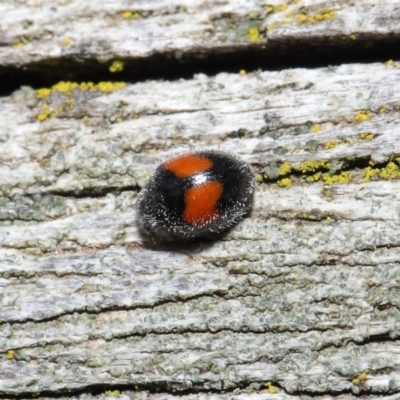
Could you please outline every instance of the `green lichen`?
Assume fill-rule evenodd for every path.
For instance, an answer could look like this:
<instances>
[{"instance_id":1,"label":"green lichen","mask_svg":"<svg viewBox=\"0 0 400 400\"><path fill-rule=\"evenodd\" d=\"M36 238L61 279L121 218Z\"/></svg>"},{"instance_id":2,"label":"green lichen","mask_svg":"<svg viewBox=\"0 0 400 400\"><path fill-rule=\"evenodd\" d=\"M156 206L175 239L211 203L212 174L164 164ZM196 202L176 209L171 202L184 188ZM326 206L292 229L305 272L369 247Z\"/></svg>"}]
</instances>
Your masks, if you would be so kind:
<instances>
[{"instance_id":1,"label":"green lichen","mask_svg":"<svg viewBox=\"0 0 400 400\"><path fill-rule=\"evenodd\" d=\"M67 207L65 198L58 196L53 196L49 195L47 196L36 195L32 197L16 196L11 199L3 198L0 202L0 221L42 221L59 218L63 216L67 213Z\"/></svg>"}]
</instances>

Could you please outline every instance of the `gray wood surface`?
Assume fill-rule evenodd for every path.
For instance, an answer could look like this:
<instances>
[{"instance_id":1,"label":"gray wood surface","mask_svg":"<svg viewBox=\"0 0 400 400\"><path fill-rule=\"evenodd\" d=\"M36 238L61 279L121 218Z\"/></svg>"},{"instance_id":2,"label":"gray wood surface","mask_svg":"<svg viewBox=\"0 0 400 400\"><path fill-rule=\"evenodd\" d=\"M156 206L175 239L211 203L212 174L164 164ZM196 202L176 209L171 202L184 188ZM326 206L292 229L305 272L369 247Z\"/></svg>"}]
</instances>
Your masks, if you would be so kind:
<instances>
[{"instance_id":1,"label":"gray wood surface","mask_svg":"<svg viewBox=\"0 0 400 400\"><path fill-rule=\"evenodd\" d=\"M38 92L26 86L0 101L0 394L7 399L18 395L45 398L62 393L66 398L177 399L224 399L247 400L315 398L320 399L383 398L393 400L400 398L400 313L400 227L400 129L400 63L396 62L344 65L336 67L233 74L222 73L212 78L199 74L189 80L90 85L64 83ZM223 238L208 244L155 246L144 242L137 232L135 207L136 197L157 165L175 154L202 148L218 149L238 154L252 166L258 182L252 213ZM246 2L207 3L137 2L133 11L131 3L103 2L89 19L97 3L88 2L85 8L73 1L43 12L44 1L17 7L13 2L0 4L7 25L12 17L34 21L25 30L51 25L60 32L47 41L37 40L15 47L14 38L27 34L17 23L4 34L10 45L0 48L0 65L32 62L35 57L54 57L55 36L62 37L62 28L76 41L88 40L93 58L124 53L126 45L133 56L142 58L154 51L193 47L194 38L203 38L204 19L232 10L245 16L252 10L267 10L267 4ZM335 13L325 20L280 25L273 34L315 35L337 29L344 35L360 16L364 17L360 30L375 34L383 23L377 16L398 10L397 2L383 1L376 5L366 1L352 5L331 3ZM170 9L184 21L166 26L163 38L170 34L173 42L150 40L140 48L120 35L130 22L152 31L156 37L166 13L153 11L148 18L114 18L122 12L141 12L146 8ZM270 8L262 18L266 25L289 14ZM114 50L101 52L96 29L101 29ZM252 43L249 35L242 40L229 36L228 44L240 46ZM321 15L322 2L300 2ZM394 16L391 24L384 23L386 32L398 30ZM198 45L219 47L210 39ZM82 30L93 28L86 40ZM285 12L301 5L292 3Z\"/></svg>"},{"instance_id":2,"label":"gray wood surface","mask_svg":"<svg viewBox=\"0 0 400 400\"><path fill-rule=\"evenodd\" d=\"M141 0L132 2L127 0L108 0L98 1L88 0L55 2L51 0L38 0L24 3L15 1L4 1L0 3L0 12L3 17L0 29L0 36L3 46L0 52L0 66L11 66L42 62L49 65L61 57L76 57L76 60L92 58L104 63L117 58L144 58L156 53L174 54L178 58L188 53L233 51L250 45L299 40L320 41L323 47L350 39L356 41L360 39L382 37L390 38L400 33L400 6L397 0L358 0L353 2L337 0L328 2L320 0L306 0L287 2L272 0L267 2L256 0L232 0L216 1L194 0Z\"/></svg>"}]
</instances>

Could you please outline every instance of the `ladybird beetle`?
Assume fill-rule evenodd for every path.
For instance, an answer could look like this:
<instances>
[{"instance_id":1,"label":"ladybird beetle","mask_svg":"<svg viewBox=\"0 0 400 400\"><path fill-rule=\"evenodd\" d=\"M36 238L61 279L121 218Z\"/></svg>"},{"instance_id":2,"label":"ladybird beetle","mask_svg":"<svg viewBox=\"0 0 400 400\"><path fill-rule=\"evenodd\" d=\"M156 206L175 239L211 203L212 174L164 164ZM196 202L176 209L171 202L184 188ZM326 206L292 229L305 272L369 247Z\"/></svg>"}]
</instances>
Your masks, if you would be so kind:
<instances>
[{"instance_id":1,"label":"ladybird beetle","mask_svg":"<svg viewBox=\"0 0 400 400\"><path fill-rule=\"evenodd\" d=\"M145 236L149 236L158 241L168 241L182 239L192 239L198 237L210 237L227 229L233 225L243 217L251 206L254 191L255 181L251 169L246 163L235 156L220 151L199 151L181 155L162 164L158 167L139 197L137 207L139 229Z\"/></svg>"}]
</instances>

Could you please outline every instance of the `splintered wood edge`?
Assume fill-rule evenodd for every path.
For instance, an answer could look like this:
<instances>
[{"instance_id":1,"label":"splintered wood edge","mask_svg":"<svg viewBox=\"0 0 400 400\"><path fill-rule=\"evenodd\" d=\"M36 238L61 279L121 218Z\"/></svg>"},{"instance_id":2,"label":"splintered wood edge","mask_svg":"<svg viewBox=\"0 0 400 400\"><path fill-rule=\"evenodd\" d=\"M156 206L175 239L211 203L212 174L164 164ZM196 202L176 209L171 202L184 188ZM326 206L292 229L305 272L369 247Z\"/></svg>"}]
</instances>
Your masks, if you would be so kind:
<instances>
[{"instance_id":1,"label":"splintered wood edge","mask_svg":"<svg viewBox=\"0 0 400 400\"><path fill-rule=\"evenodd\" d=\"M9 394L79 390L100 385L145 388L156 385L173 390L229 390L248 385L257 393L234 395L268 399L274 387L281 398L297 398L285 393L396 392L400 384L397 342L370 339L375 337L396 338L399 333L399 241L398 121L400 72L394 64L352 65L311 71L297 70L239 75L221 74L211 79L201 75L190 81L148 83L124 86L109 93L79 87L69 91L34 92L26 88L2 100L4 124L0 127L0 186L2 190L0 241L2 300L0 334L1 339L0 390ZM160 160L200 146L236 152L252 165L259 181L252 213L221 241L180 251L145 247L137 232L134 207L137 193Z\"/></svg>"}]
</instances>

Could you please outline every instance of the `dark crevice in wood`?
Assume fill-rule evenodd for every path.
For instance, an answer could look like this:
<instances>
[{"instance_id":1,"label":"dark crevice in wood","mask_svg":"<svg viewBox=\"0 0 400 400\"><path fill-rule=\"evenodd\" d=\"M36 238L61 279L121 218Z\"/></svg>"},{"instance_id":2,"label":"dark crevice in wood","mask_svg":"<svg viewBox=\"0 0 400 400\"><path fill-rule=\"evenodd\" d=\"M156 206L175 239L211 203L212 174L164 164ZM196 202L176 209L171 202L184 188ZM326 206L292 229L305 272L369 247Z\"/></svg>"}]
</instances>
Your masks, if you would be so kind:
<instances>
[{"instance_id":1,"label":"dark crevice in wood","mask_svg":"<svg viewBox=\"0 0 400 400\"><path fill-rule=\"evenodd\" d=\"M336 66L348 63L361 63L384 62L390 59L400 59L399 36L380 36L375 34L370 36L357 35L357 40L346 37L283 38L278 40L263 41L253 45L243 44L237 47L229 46L215 46L211 48L196 48L186 53L175 51L164 53L155 53L145 58L113 57L124 62L124 69L118 73L110 73L109 68L110 63L103 63L91 58L76 54L61 58L55 58L20 66L5 67L0 66L0 79L2 83L0 90L0 96L6 96L22 86L27 85L34 88L49 87L60 81L89 81L93 82L108 81L122 81L133 83L150 79L163 80L190 79L194 74L203 73L212 76L221 72L237 73L243 69L249 72L259 70L278 70L290 68L314 68Z\"/></svg>"},{"instance_id":2,"label":"dark crevice in wood","mask_svg":"<svg viewBox=\"0 0 400 400\"><path fill-rule=\"evenodd\" d=\"M53 190L45 193L47 195L52 195L62 197L81 199L88 198L100 198L104 197L108 194L120 195L123 192L130 191L137 192L141 190L140 186L134 185L130 186L126 186L122 187L115 186L93 187L85 187L81 189L77 189L72 191L57 191Z\"/></svg>"},{"instance_id":3,"label":"dark crevice in wood","mask_svg":"<svg viewBox=\"0 0 400 400\"><path fill-rule=\"evenodd\" d=\"M118 306L118 305L101 308L89 311L85 309L75 309L58 314L56 314L46 317L36 319L34 318L28 318L17 320L0 321L0 327L4 324L10 325L17 324L22 324L30 322L37 323L45 323L55 321L62 317L76 314L99 315L100 313L122 311L130 311L138 309L146 309L153 310L157 307L169 304L175 305L181 303L183 304L192 300L210 297L217 297L224 298L227 294L216 291L211 294L206 293L193 295L186 298L180 298L179 296L154 302L150 304L140 304L128 306Z\"/></svg>"},{"instance_id":4,"label":"dark crevice in wood","mask_svg":"<svg viewBox=\"0 0 400 400\"><path fill-rule=\"evenodd\" d=\"M382 334L377 334L371 335L365 338L364 337L362 341L357 340L357 341L350 339L346 342L351 342L358 346L364 346L368 344L375 343L379 343L388 342L393 344L393 342L399 339L399 335L392 335L389 333L380 333Z\"/></svg>"},{"instance_id":5,"label":"dark crevice in wood","mask_svg":"<svg viewBox=\"0 0 400 400\"><path fill-rule=\"evenodd\" d=\"M278 392L280 391L294 397L306 396L310 398L317 398L323 396L329 396L350 395L356 397L365 398L369 395L378 395L383 393L369 390L363 388L362 384L360 384L358 394L349 389L337 391L330 391L312 392L307 390L289 391L283 386L277 382L272 381L268 382L268 379L262 381L245 381L237 382L235 387L231 387L223 388L223 381L219 382L205 382L194 385L191 389L186 388L187 383L183 382L163 382L143 384L144 383L136 384L136 383L116 385L96 384L89 385L81 388L71 389L61 389L57 391L25 392L15 395L9 392L5 393L0 392L0 399L21 399L32 400L39 397L43 399L75 398L81 395L90 395L94 397L105 394L106 391L117 391L123 394L136 393L144 390L150 394L161 394L165 393L171 395L185 396L202 394L207 395L239 394L263 392L268 391L266 383L270 383ZM209 388L205 388L204 385L216 385L219 383L222 389ZM390 394L400 393L398 391L391 391Z\"/></svg>"},{"instance_id":6,"label":"dark crevice in wood","mask_svg":"<svg viewBox=\"0 0 400 400\"><path fill-rule=\"evenodd\" d=\"M132 399L135 393L145 391L154 394L160 394L164 393L182 396L186 395L213 394L235 393L237 391L242 392L246 392L248 387L255 383L263 386L266 382L253 382L251 383L239 382L236 387L218 390L214 389L195 388L191 389L180 389L179 387L186 384L183 382L159 382L161 383L138 384L133 383L131 384L109 385L105 384L94 384L75 389L62 389L58 391L26 392L21 393L14 395L8 392L3 394L0 390L0 399L20 399L33 400L38 398L45 399L75 398L81 395L90 395L94 397L102 395L107 391L117 391L123 394L127 392L133 394ZM278 384L272 383L277 388L282 388ZM254 393L254 388L250 391Z\"/></svg>"}]
</instances>

